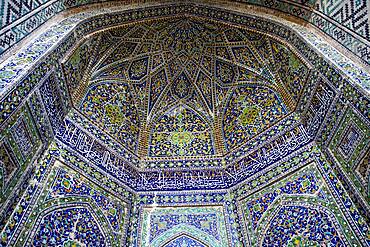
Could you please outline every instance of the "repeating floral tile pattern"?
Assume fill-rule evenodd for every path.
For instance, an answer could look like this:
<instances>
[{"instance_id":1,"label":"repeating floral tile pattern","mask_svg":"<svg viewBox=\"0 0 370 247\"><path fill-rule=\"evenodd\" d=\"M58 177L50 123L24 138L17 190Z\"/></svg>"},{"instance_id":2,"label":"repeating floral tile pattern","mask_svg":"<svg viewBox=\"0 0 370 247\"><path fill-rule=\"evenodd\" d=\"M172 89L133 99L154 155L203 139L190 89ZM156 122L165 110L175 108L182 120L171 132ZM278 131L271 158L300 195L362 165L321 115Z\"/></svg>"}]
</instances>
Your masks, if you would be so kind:
<instances>
[{"instance_id":1,"label":"repeating floral tile pattern","mask_svg":"<svg viewBox=\"0 0 370 247\"><path fill-rule=\"evenodd\" d=\"M0 246L58 245L67 246L320 246L370 246L369 209L369 118L368 75L319 37L301 26L269 15L243 14L232 8L219 8L188 3L171 3L133 10L105 9L82 12L66 19L47 30L26 47L1 65L3 88L0 109L0 210ZM37 9L48 4L41 1L27 5L27 9ZM306 1L303 6L314 6L314 2Z\"/></svg>"}]
</instances>

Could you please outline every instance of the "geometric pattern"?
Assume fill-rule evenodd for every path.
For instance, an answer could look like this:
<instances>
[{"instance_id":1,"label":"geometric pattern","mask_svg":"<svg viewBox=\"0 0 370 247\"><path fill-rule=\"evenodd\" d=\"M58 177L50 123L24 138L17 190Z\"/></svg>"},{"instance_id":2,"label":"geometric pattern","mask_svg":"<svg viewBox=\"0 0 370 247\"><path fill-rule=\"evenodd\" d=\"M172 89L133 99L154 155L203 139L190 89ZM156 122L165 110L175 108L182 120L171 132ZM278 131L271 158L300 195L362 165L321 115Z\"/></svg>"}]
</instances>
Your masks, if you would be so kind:
<instances>
[{"instance_id":1,"label":"geometric pattern","mask_svg":"<svg viewBox=\"0 0 370 247\"><path fill-rule=\"evenodd\" d=\"M193 246L200 247L207 246L203 244L202 243L197 241L192 238L185 235L183 235L175 239L166 245L166 246L170 247L181 246Z\"/></svg>"},{"instance_id":2,"label":"geometric pattern","mask_svg":"<svg viewBox=\"0 0 370 247\"><path fill-rule=\"evenodd\" d=\"M231 150L244 141L245 141L252 137L265 128L274 124L278 119L283 117L288 112L284 104L280 100L278 95L268 88L256 87L250 87L246 88L240 87L233 90L229 97L223 119L222 123L225 142L227 150Z\"/></svg>"},{"instance_id":3,"label":"geometric pattern","mask_svg":"<svg viewBox=\"0 0 370 247\"><path fill-rule=\"evenodd\" d=\"M349 107L345 113L342 121L329 145L328 149L335 158L340 164L340 166L351 178L357 188L365 198L369 196L368 191L369 182L367 172L370 166L366 157L370 148L370 139L369 141L370 129L368 120L362 117L357 115L355 110Z\"/></svg>"},{"instance_id":4,"label":"geometric pattern","mask_svg":"<svg viewBox=\"0 0 370 247\"><path fill-rule=\"evenodd\" d=\"M349 29L359 35L368 40L370 39L370 19L368 13L369 9L369 3L365 1L356 1L349 0L345 1L320 1L318 7L320 12L321 12L333 20L339 23L343 26Z\"/></svg>"},{"instance_id":5,"label":"geometric pattern","mask_svg":"<svg viewBox=\"0 0 370 247\"><path fill-rule=\"evenodd\" d=\"M100 246L119 245L122 240L125 230L126 219L128 211L127 204L119 198L103 190L101 186L94 183L77 172L54 160L49 176L45 178L48 184L42 191L41 196L30 209L35 216L27 223L33 230L30 231L25 229L20 234L24 237L21 241L27 245L60 245L69 246L85 244L88 245Z\"/></svg>"},{"instance_id":6,"label":"geometric pattern","mask_svg":"<svg viewBox=\"0 0 370 247\"><path fill-rule=\"evenodd\" d=\"M367 75L340 58L304 27L284 21L275 22L273 17L260 18L209 6L176 3L108 13L111 9L80 13L65 20L56 33L45 33L44 51L37 41L25 50L11 66L7 63L0 72L9 87L0 105L1 118L0 132L1 180L2 184L0 246L56 245L65 246L270 246L361 246L370 244L370 230L368 216L369 174L369 145L368 96L364 92ZM289 9L308 17L307 13L314 1L297 2L296 8ZM276 1L275 7L294 6L287 2ZM307 12L297 12L302 4ZM336 68L328 59L341 65ZM21 74L29 69L33 71L26 75Z\"/></svg>"},{"instance_id":7,"label":"geometric pattern","mask_svg":"<svg viewBox=\"0 0 370 247\"><path fill-rule=\"evenodd\" d=\"M56 78L55 74L51 74L43 83L40 87L40 94L43 102L45 106L48 117L51 125L54 131L58 129L61 123L66 111L63 104L62 105L63 99L58 85L58 81Z\"/></svg>"},{"instance_id":8,"label":"geometric pattern","mask_svg":"<svg viewBox=\"0 0 370 247\"><path fill-rule=\"evenodd\" d=\"M165 156L190 156L211 155L215 153L209 124L205 121L195 112L190 109L179 107L181 108L176 108L167 113L163 116L154 124L149 141L149 155L154 157Z\"/></svg>"},{"instance_id":9,"label":"geometric pattern","mask_svg":"<svg viewBox=\"0 0 370 247\"><path fill-rule=\"evenodd\" d=\"M135 107L135 98L130 92L129 85L121 83L111 82L102 82L90 86L89 90L80 108L84 114L89 117L89 119L96 122L102 129L106 129L110 134L114 135L119 142L130 150L136 150L137 146L140 125L138 111L137 107Z\"/></svg>"},{"instance_id":10,"label":"geometric pattern","mask_svg":"<svg viewBox=\"0 0 370 247\"><path fill-rule=\"evenodd\" d=\"M0 221L10 216L11 212L15 209L13 204L19 199L19 193L22 193L28 183L23 181L28 178L33 167L29 164L39 155L42 150L42 143L37 129L33 120L33 116L26 105L24 105L11 117L5 126L0 127L0 137L1 135L0 145Z\"/></svg>"},{"instance_id":11,"label":"geometric pattern","mask_svg":"<svg viewBox=\"0 0 370 247\"><path fill-rule=\"evenodd\" d=\"M286 183L279 183L283 186L277 188L269 193L264 194L256 199L256 195L254 195L255 198L251 201L247 202L245 206L251 218L252 223L254 231L257 227L258 223L262 217L265 211L267 211L270 205L274 203L275 199L278 199L278 196L294 194L292 195L305 194L316 194L321 199L325 199L325 195L323 193L319 188L317 179L314 174L308 173L294 179Z\"/></svg>"},{"instance_id":12,"label":"geometric pattern","mask_svg":"<svg viewBox=\"0 0 370 247\"><path fill-rule=\"evenodd\" d=\"M10 24L21 17L35 9L46 2L48 1L46 0L42 1L32 2L14 1L2 1L1 5L3 6L1 8L2 12L1 14L2 18L1 25L2 27L6 26Z\"/></svg>"},{"instance_id":13,"label":"geometric pattern","mask_svg":"<svg viewBox=\"0 0 370 247\"><path fill-rule=\"evenodd\" d=\"M370 32L369 4L365 1L346 0L346 1L311 1L282 1L280 0L273 2L257 0L246 0L245 3L279 10L305 20L311 23L337 41L350 51L360 58L366 64L370 64L370 46L369 42ZM0 21L1 34L0 37L0 54L12 47L29 35L41 25L54 16L63 11L70 8L96 2L96 0L70 1L65 0L51 1L47 0L26 2L18 0L2 0L0 3L0 13L2 17ZM98 2L105 2L105 0Z\"/></svg>"},{"instance_id":14,"label":"geometric pattern","mask_svg":"<svg viewBox=\"0 0 370 247\"><path fill-rule=\"evenodd\" d=\"M32 150L33 145L31 137L23 119L21 117L11 128L10 130L19 148L20 152L23 157L28 157L30 154Z\"/></svg>"},{"instance_id":15,"label":"geometric pattern","mask_svg":"<svg viewBox=\"0 0 370 247\"><path fill-rule=\"evenodd\" d=\"M332 201L328 187L319 171L315 168L316 164L310 164L302 170L293 175L282 180L272 186L252 195L242 198L240 209L240 213L244 218L246 223L245 227L248 234L249 243L253 246L259 243L268 246L277 243L282 246L294 246L297 244L304 246L313 246L325 244L331 244L341 246L345 246L346 241L338 224L341 219L333 215L338 210L327 202ZM319 227L319 225L325 225L325 231ZM285 217L288 215L292 215L292 217Z\"/></svg>"},{"instance_id":16,"label":"geometric pattern","mask_svg":"<svg viewBox=\"0 0 370 247\"><path fill-rule=\"evenodd\" d=\"M69 246L76 244L85 244L87 245L92 244L102 246L107 242L103 234L99 231L99 227L96 222L86 220L93 218L91 213L85 208L68 208L70 209L55 210L46 215L42 219L42 223L36 231L37 233L32 242L35 246L46 245L59 245L61 244ZM87 238L85 233L89 233Z\"/></svg>"},{"instance_id":17,"label":"geometric pattern","mask_svg":"<svg viewBox=\"0 0 370 247\"><path fill-rule=\"evenodd\" d=\"M98 2L97 0L86 0L78 1L58 0L56 1L46 0L28 1L20 0L0 0L0 27L1 31L0 40L0 54L3 53L29 35L47 21L59 13L72 7ZM104 2L105 0L99 2Z\"/></svg>"},{"instance_id":18,"label":"geometric pattern","mask_svg":"<svg viewBox=\"0 0 370 247\"><path fill-rule=\"evenodd\" d=\"M97 44L93 45L98 38L94 37L80 45L64 65L68 86L72 92L86 92L79 107L81 112L103 130L114 136L124 147L143 158L176 157L194 157L218 155L233 150L277 122L288 113L292 105L286 106L285 102L293 102L284 96L293 94L294 102L297 102L305 84L308 68L294 53L278 42L267 37L247 30L228 27L221 23L201 20L197 18L174 18L160 21L150 21L135 25L116 28L104 33L104 42L111 43L113 47L110 51L95 58L94 63L88 66L87 58ZM260 49L265 42L273 43L272 49L280 51L276 53ZM267 64L262 57L268 56L272 58ZM86 72L89 66L99 69ZM222 132L223 136L215 135L215 131ZM216 123L221 123L221 129L217 129ZM87 82L89 89L84 89ZM290 62L282 64L286 59ZM92 78L87 79L90 73ZM294 75L292 79L288 74ZM128 29L133 31L123 32ZM74 100L79 100L77 95Z\"/></svg>"},{"instance_id":19,"label":"geometric pattern","mask_svg":"<svg viewBox=\"0 0 370 247\"><path fill-rule=\"evenodd\" d=\"M1 179L2 181L0 185L1 185L2 190L6 190L10 181L18 169L17 165L18 165L15 160L13 160L14 155L11 155L10 152L9 148L5 143L1 143L0 148L0 153L1 175Z\"/></svg>"},{"instance_id":20,"label":"geometric pattern","mask_svg":"<svg viewBox=\"0 0 370 247\"><path fill-rule=\"evenodd\" d=\"M93 54L94 44L96 43L96 39L89 39L78 47L70 56L66 61L62 63L62 67L64 71L65 78L68 82L68 88L71 94L73 95L78 86L79 82L83 80L84 73L87 69L91 60L90 59Z\"/></svg>"},{"instance_id":21,"label":"geometric pattern","mask_svg":"<svg viewBox=\"0 0 370 247\"><path fill-rule=\"evenodd\" d=\"M317 8L319 13L313 13L311 21L312 23L345 47L363 60L365 64L370 65L370 24L369 11L370 5L368 1L359 1L351 0L339 1L318 1L318 5Z\"/></svg>"},{"instance_id":22,"label":"geometric pattern","mask_svg":"<svg viewBox=\"0 0 370 247\"><path fill-rule=\"evenodd\" d=\"M340 238L339 232L335 229L335 223L330 219L328 215L319 210L302 206L284 206L277 212L276 216L272 219L270 224L274 227L278 225L282 227L279 229L269 229L267 230L263 240L263 245L269 245L273 243L283 244L287 242L287 246L294 246L297 242L306 246L315 246L324 243L339 246L345 246L344 242ZM297 217L296 220L286 219L282 221L278 219L284 218L284 215L293 215ZM313 228L313 226L325 225L325 232L318 227ZM326 235L330 235L329 239L327 239ZM292 225L296 225L293 228ZM315 235L315 237L311 236Z\"/></svg>"},{"instance_id":23,"label":"geometric pattern","mask_svg":"<svg viewBox=\"0 0 370 247\"><path fill-rule=\"evenodd\" d=\"M184 237L203 240L195 246L227 246L227 235L223 210L221 206L215 206L213 207L200 207L192 208L180 207L175 209L171 208L157 208L153 209L149 208L144 209L141 221L143 224L141 228L141 245L144 246L169 246L175 246L173 242L178 240L179 237L183 238Z\"/></svg>"},{"instance_id":24,"label":"geometric pattern","mask_svg":"<svg viewBox=\"0 0 370 247\"><path fill-rule=\"evenodd\" d=\"M347 160L350 158L353 153L355 148L362 137L361 134L356 126L350 125L349 127L348 125L346 132L343 136L338 147L338 151L342 153L342 154L346 159Z\"/></svg>"}]
</instances>

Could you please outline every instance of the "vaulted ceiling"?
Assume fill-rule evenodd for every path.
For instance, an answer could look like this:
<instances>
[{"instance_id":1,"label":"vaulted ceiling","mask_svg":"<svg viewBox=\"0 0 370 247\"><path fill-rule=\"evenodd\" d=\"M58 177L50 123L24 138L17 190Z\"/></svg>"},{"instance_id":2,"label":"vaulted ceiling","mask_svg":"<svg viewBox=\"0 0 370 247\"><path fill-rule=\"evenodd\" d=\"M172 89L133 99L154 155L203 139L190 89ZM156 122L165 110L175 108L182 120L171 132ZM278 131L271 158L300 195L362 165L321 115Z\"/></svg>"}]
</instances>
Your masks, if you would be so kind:
<instances>
[{"instance_id":1,"label":"vaulted ceiling","mask_svg":"<svg viewBox=\"0 0 370 247\"><path fill-rule=\"evenodd\" d=\"M66 69L80 67L80 71L86 71L78 75L70 73L74 80L84 82L79 85L70 84L70 90L74 96L76 108L87 118L126 148L142 158L221 156L234 150L247 141L276 123L294 110L310 70L293 51L274 38L239 27L194 17L181 17L144 22L123 26L99 33L82 43L64 64ZM88 51L87 44L96 43L94 51Z\"/></svg>"},{"instance_id":2,"label":"vaulted ceiling","mask_svg":"<svg viewBox=\"0 0 370 247\"><path fill-rule=\"evenodd\" d=\"M112 4L109 8L82 9L49 28L7 62L0 71L1 87L6 94L0 104L0 196L1 246L79 245L94 246L291 246L298 243L308 246L361 246L370 244L369 223L369 160L370 140L368 75L308 27L258 11L199 1L128 6ZM263 1L280 9L293 2L279 1ZM289 12L303 13L290 7Z\"/></svg>"}]
</instances>

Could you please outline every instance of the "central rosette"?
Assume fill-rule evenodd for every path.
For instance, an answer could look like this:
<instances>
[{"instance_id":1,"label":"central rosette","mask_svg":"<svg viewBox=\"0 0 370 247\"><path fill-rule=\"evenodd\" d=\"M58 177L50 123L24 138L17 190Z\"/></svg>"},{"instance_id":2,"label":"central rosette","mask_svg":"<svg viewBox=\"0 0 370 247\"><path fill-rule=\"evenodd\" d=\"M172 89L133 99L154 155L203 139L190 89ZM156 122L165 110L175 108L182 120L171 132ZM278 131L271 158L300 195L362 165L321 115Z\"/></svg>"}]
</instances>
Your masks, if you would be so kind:
<instances>
[{"instance_id":1,"label":"central rosette","mask_svg":"<svg viewBox=\"0 0 370 247\"><path fill-rule=\"evenodd\" d=\"M171 143L179 147L179 154L183 156L184 152L183 148L188 145L190 145L193 139L194 139L194 135L190 132L180 129L180 131L178 132L174 132L170 135L169 140L170 138Z\"/></svg>"},{"instance_id":2,"label":"central rosette","mask_svg":"<svg viewBox=\"0 0 370 247\"><path fill-rule=\"evenodd\" d=\"M213 153L211 133L210 129L206 122L193 110L184 106L180 106L170 110L162 117L158 121L154 127L149 151L157 156L162 156L166 157L171 156L187 156L208 155Z\"/></svg>"},{"instance_id":3,"label":"central rosette","mask_svg":"<svg viewBox=\"0 0 370 247\"><path fill-rule=\"evenodd\" d=\"M169 137L170 141L172 144L177 146L178 148L178 153L179 155L183 155L186 153L184 149L188 144L189 146L194 138L194 135L190 132L185 130L183 120L184 117L181 113L177 115L178 127L179 125L178 131L174 132L171 133Z\"/></svg>"}]
</instances>

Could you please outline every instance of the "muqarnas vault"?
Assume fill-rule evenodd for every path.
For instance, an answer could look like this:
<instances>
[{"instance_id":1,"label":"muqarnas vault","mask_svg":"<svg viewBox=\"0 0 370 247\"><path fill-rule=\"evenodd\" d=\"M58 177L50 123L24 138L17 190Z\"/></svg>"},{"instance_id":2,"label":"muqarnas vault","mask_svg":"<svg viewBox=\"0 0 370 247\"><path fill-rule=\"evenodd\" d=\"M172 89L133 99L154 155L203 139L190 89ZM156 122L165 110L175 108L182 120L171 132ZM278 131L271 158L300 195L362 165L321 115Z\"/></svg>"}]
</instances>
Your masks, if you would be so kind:
<instances>
[{"instance_id":1,"label":"muqarnas vault","mask_svg":"<svg viewBox=\"0 0 370 247\"><path fill-rule=\"evenodd\" d=\"M356 54L345 56L335 43L305 24L306 17L298 16L299 21L284 19L284 15L243 4L219 3L168 2L158 3L92 5L67 14L27 42L13 55L3 57L0 67L0 126L1 246L164 246L168 247L281 246L370 246L369 176L370 124L369 102L370 78L366 65L355 58ZM302 3L303 11L308 7L310 3Z\"/></svg>"}]
</instances>

